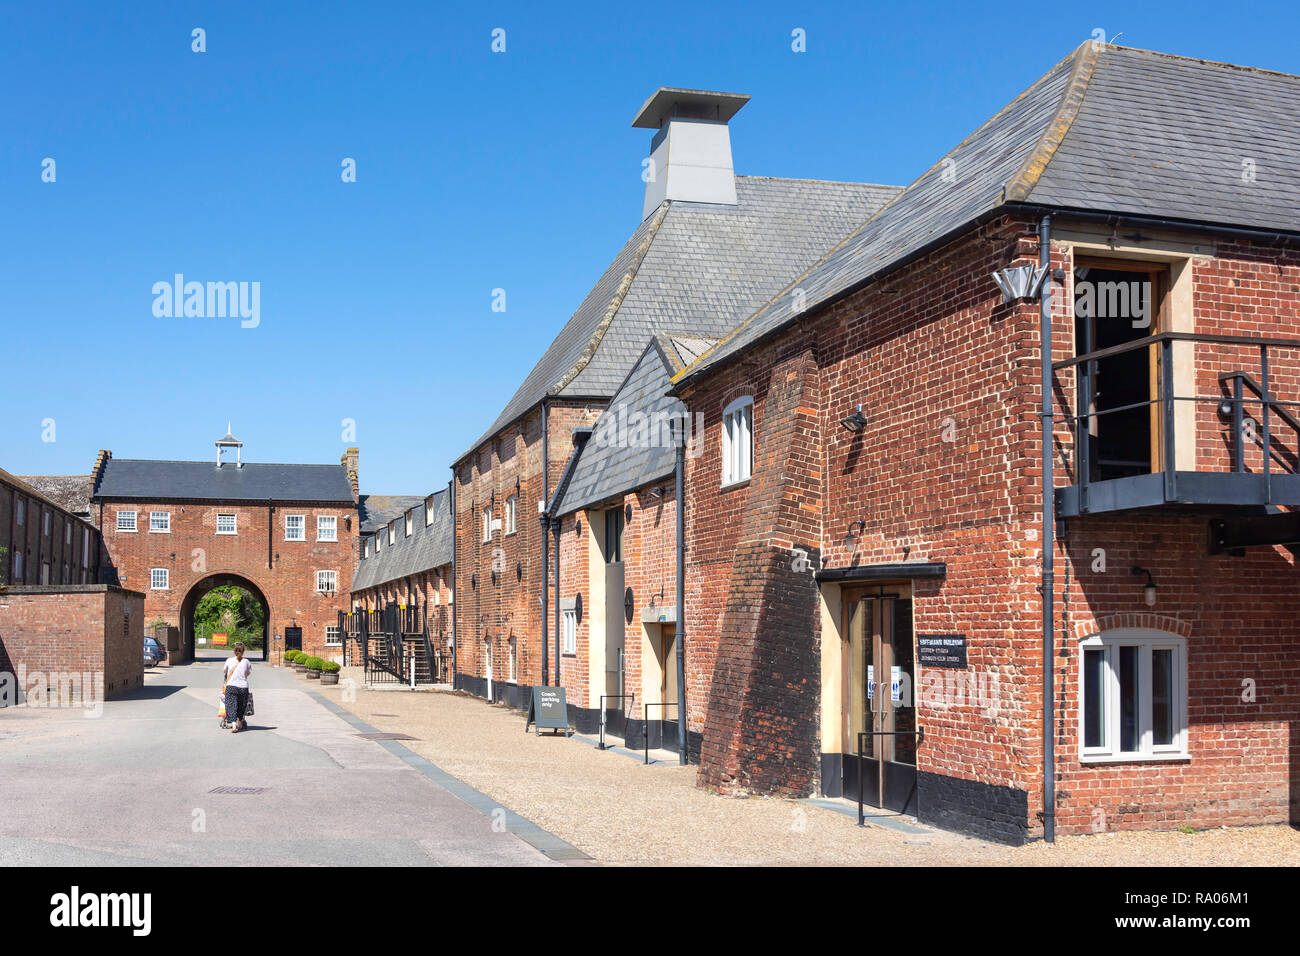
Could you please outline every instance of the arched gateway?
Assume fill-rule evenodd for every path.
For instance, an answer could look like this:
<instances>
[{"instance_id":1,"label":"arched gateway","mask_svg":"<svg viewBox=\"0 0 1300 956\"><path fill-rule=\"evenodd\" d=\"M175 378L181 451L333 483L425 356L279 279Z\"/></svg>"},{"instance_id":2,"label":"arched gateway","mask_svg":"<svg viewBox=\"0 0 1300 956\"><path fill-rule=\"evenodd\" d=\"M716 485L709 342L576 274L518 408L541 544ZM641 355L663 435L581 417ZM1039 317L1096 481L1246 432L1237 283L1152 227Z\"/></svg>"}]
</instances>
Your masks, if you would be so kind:
<instances>
[{"instance_id":1,"label":"arched gateway","mask_svg":"<svg viewBox=\"0 0 1300 956\"><path fill-rule=\"evenodd\" d=\"M199 601L211 591L223 588L238 587L250 592L261 603L265 612L261 647L251 651L249 656L253 659L266 660L271 650L271 632L272 608L264 592L255 582L240 574L224 572L210 575L199 580L187 592L181 604L180 625L184 647L193 648L195 658L228 656L228 646L212 645L201 646L198 642L199 635L195 633L194 613Z\"/></svg>"}]
</instances>

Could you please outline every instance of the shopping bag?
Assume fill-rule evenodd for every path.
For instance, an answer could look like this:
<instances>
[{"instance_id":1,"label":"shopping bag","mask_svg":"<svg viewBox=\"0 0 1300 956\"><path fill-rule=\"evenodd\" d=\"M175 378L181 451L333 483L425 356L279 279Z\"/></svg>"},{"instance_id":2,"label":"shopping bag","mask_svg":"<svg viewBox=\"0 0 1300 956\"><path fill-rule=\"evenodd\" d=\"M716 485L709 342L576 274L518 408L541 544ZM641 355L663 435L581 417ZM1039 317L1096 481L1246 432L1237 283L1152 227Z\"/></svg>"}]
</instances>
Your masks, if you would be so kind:
<instances>
[{"instance_id":1,"label":"shopping bag","mask_svg":"<svg viewBox=\"0 0 1300 956\"><path fill-rule=\"evenodd\" d=\"M226 712L225 695L220 693L219 698L219 710L218 715L220 720L224 721L226 717Z\"/></svg>"}]
</instances>

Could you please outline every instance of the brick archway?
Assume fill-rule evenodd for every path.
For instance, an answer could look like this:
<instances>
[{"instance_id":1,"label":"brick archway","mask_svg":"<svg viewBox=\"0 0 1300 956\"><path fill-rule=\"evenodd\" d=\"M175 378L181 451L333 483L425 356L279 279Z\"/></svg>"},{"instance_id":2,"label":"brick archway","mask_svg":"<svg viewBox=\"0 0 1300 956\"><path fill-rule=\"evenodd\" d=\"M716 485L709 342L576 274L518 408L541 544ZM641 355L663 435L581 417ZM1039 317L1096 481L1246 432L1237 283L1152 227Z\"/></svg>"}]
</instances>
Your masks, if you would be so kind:
<instances>
[{"instance_id":1,"label":"brick archway","mask_svg":"<svg viewBox=\"0 0 1300 956\"><path fill-rule=\"evenodd\" d=\"M1076 642L1096 634L1119 629L1144 629L1161 631L1185 638L1191 638L1192 622L1174 616L1139 612L1126 612L1099 616L1093 620L1076 623L1073 629Z\"/></svg>"},{"instance_id":2,"label":"brick archway","mask_svg":"<svg viewBox=\"0 0 1300 956\"><path fill-rule=\"evenodd\" d=\"M260 600L265 611L263 643L260 660L267 660L270 653L271 616L272 608L264 590L253 580L237 572L220 571L206 575L195 583L187 592L181 604L180 625L185 644L197 654L193 618L195 608L199 600L210 591L223 587L239 587L248 591Z\"/></svg>"}]
</instances>

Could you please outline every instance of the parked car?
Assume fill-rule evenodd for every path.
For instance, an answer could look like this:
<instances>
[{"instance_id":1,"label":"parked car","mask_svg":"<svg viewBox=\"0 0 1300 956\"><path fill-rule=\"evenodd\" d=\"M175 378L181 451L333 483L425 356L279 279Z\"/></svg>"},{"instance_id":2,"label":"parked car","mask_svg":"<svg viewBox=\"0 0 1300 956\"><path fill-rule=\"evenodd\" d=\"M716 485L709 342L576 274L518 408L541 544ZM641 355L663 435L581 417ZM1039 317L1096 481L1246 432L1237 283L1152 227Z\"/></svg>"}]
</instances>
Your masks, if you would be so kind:
<instances>
[{"instance_id":1,"label":"parked car","mask_svg":"<svg viewBox=\"0 0 1300 956\"><path fill-rule=\"evenodd\" d=\"M144 646L153 650L160 662L165 662L168 658L167 650L164 645L153 637L144 636Z\"/></svg>"},{"instance_id":2,"label":"parked car","mask_svg":"<svg viewBox=\"0 0 1300 956\"><path fill-rule=\"evenodd\" d=\"M144 667L149 668L156 667L159 662L159 658L154 650L146 642L143 647L143 661Z\"/></svg>"}]
</instances>

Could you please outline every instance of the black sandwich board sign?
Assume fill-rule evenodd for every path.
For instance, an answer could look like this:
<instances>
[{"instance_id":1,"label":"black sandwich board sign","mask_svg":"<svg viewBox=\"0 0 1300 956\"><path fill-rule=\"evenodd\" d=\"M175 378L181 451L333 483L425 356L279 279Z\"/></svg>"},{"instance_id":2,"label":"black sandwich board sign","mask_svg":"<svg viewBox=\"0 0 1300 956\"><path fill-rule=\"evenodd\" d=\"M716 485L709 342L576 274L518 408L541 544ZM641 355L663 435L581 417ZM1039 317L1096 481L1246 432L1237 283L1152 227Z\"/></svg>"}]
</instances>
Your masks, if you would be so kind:
<instances>
[{"instance_id":1,"label":"black sandwich board sign","mask_svg":"<svg viewBox=\"0 0 1300 956\"><path fill-rule=\"evenodd\" d=\"M536 732L539 737L541 729L548 729L570 735L565 692L564 687L540 686L533 686L525 730L531 725L536 724Z\"/></svg>"},{"instance_id":2,"label":"black sandwich board sign","mask_svg":"<svg viewBox=\"0 0 1300 956\"><path fill-rule=\"evenodd\" d=\"M967 639L965 634L922 634L917 637L918 661L923 666L946 668L967 668Z\"/></svg>"}]
</instances>

